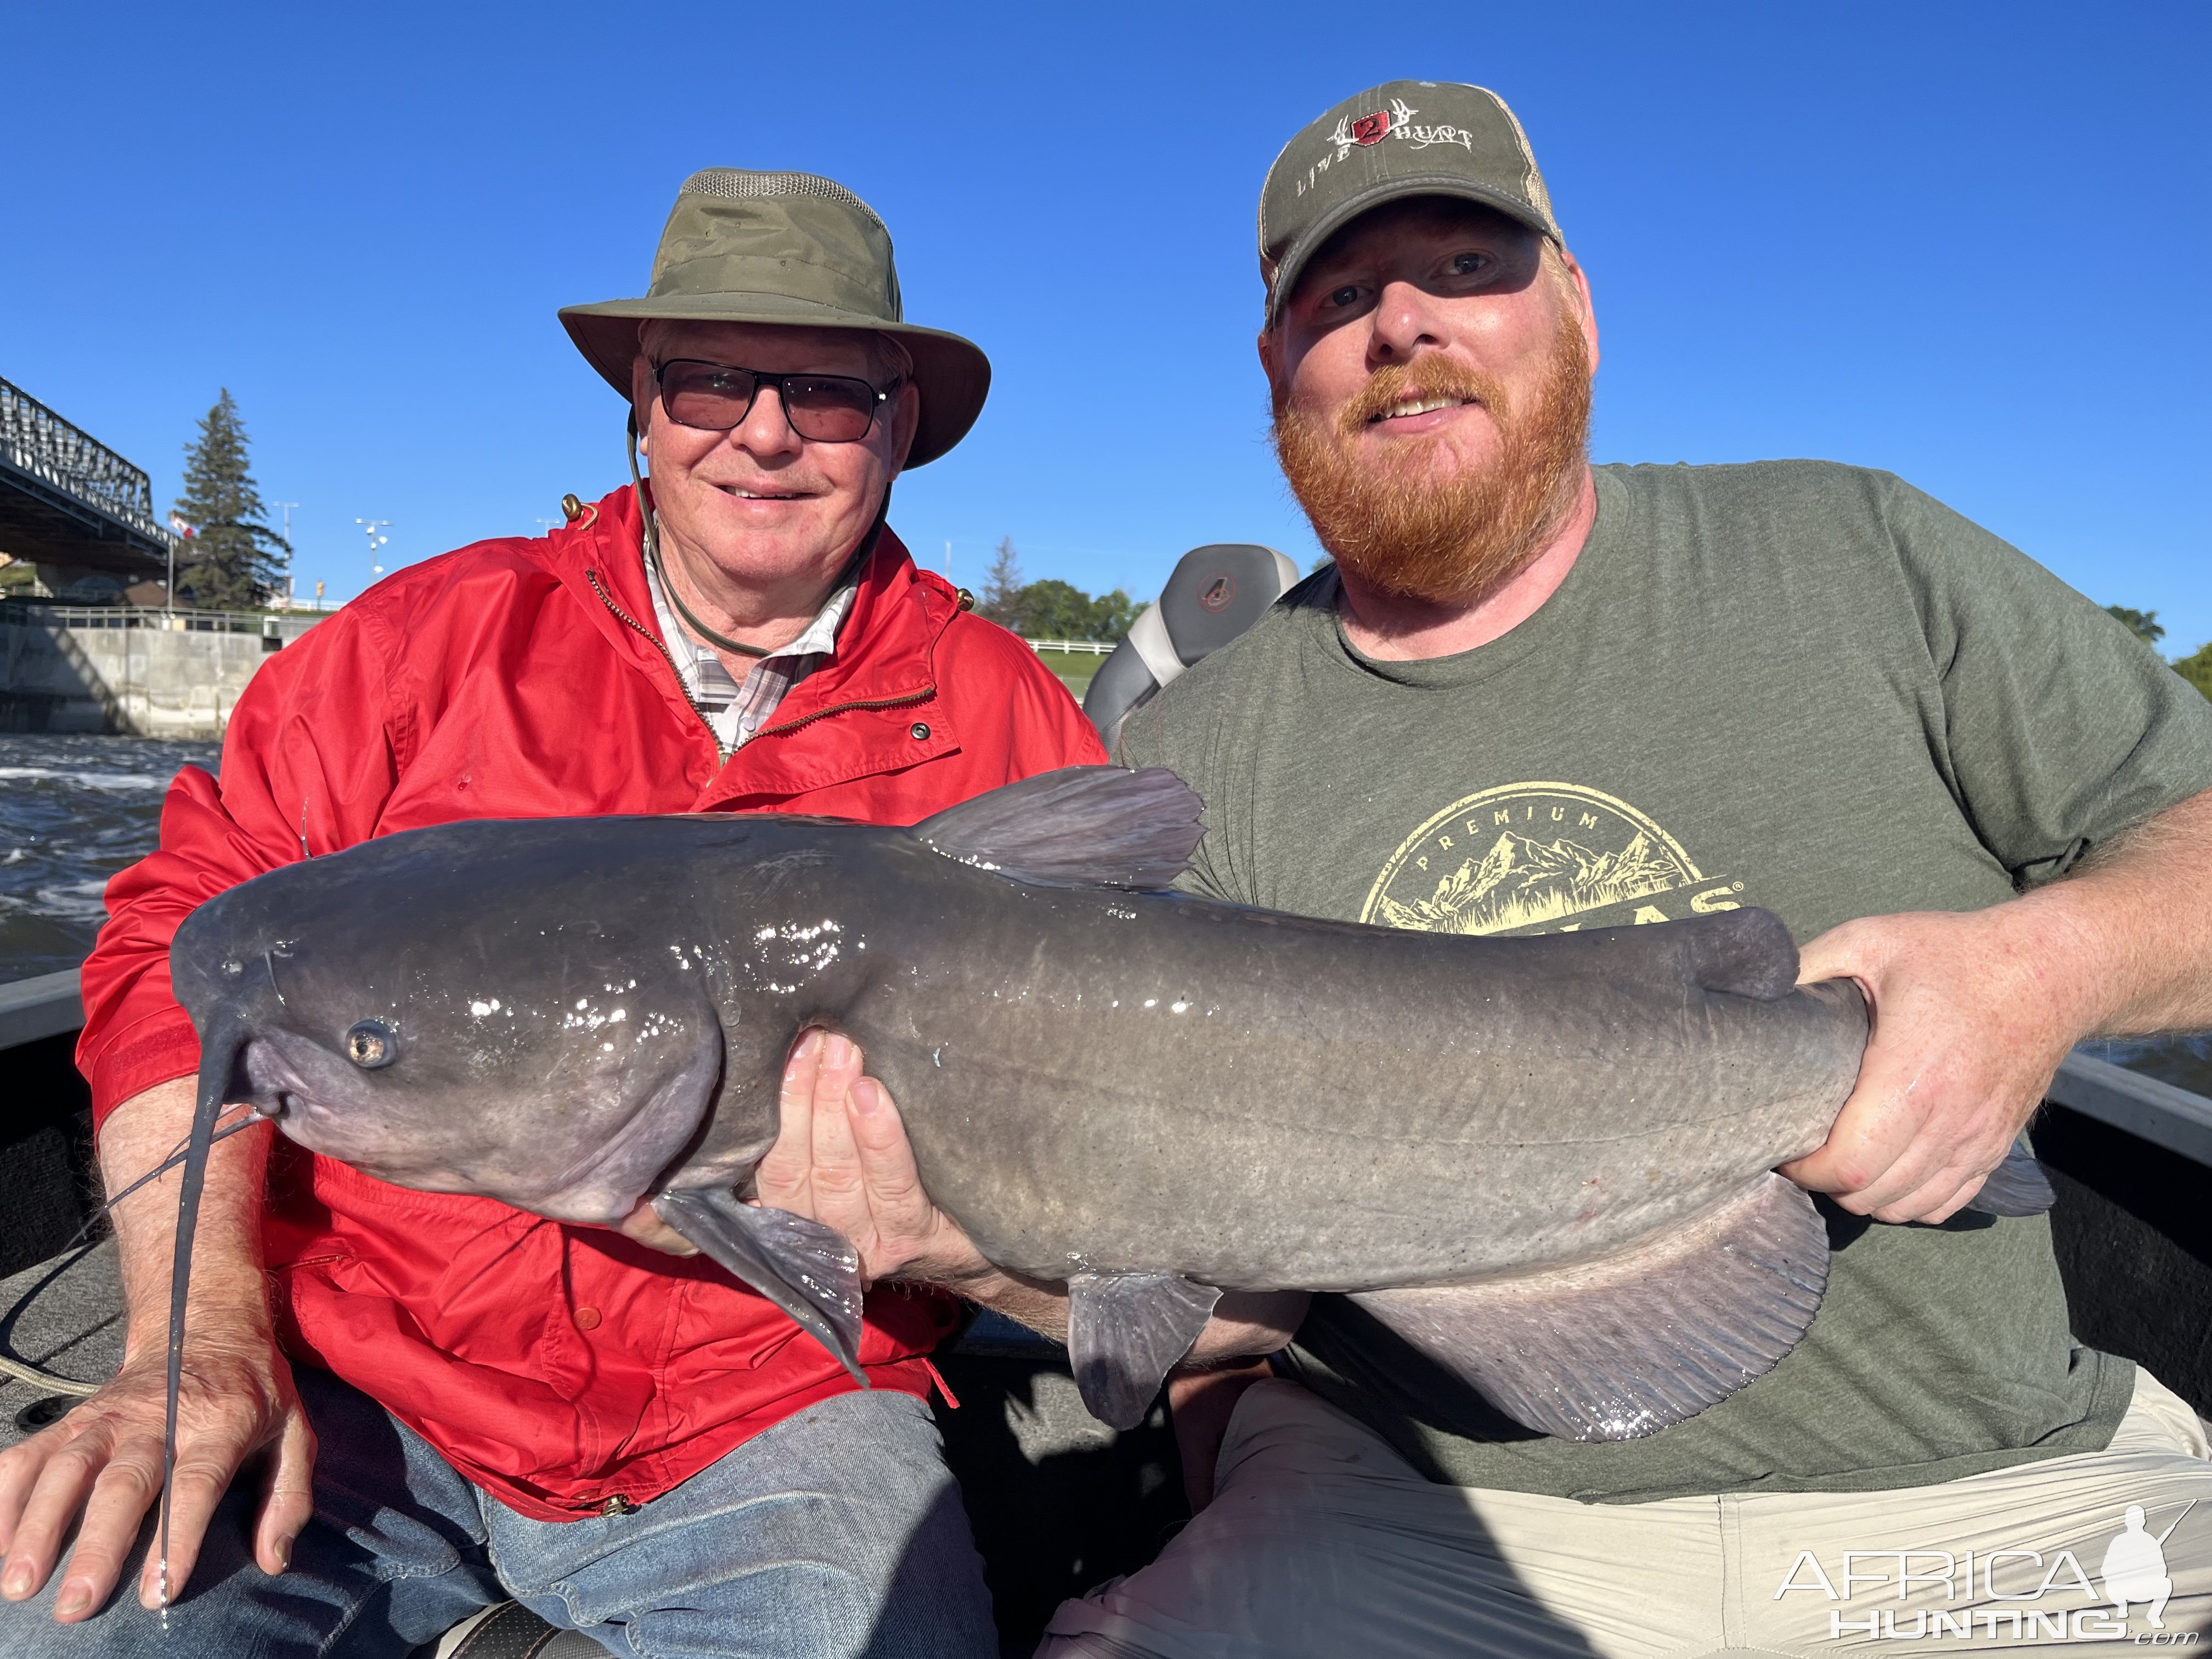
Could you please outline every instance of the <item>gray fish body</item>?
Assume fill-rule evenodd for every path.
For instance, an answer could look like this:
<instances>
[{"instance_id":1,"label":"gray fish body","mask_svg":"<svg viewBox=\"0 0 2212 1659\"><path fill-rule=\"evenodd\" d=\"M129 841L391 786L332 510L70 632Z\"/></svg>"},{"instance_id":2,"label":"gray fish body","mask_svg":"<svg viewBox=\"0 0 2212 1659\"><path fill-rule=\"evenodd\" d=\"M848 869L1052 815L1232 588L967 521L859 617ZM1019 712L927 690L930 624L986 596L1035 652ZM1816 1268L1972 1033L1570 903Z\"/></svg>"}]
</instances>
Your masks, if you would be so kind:
<instances>
[{"instance_id":1,"label":"gray fish body","mask_svg":"<svg viewBox=\"0 0 2212 1659\"><path fill-rule=\"evenodd\" d=\"M995 1263L1039 1277L1153 1270L1231 1289L1340 1291L1449 1283L1611 1250L1707 1208L1778 1164L1819 1146L1855 1078L1866 1024L1856 994L1801 993L1771 1001L1702 989L1684 978L1681 940L1656 927L1510 940L1429 935L1297 919L1173 896L1023 888L942 861L908 891L931 900L877 944L901 964L833 1012L902 1104L927 1189Z\"/></svg>"},{"instance_id":2,"label":"gray fish body","mask_svg":"<svg viewBox=\"0 0 2212 1659\"><path fill-rule=\"evenodd\" d=\"M1826 1278L1827 1237L1809 1199L1771 1170L1820 1144L1854 1083L1868 1024L1850 983L1796 988L1796 952L1772 915L1749 908L1669 925L1507 939L1419 934L1243 909L1162 891L1198 842L1200 803L1171 773L1090 768L1025 780L904 830L765 814L461 823L404 833L272 872L201 906L177 935L172 977L204 1036L193 1158L204 1158L222 1101L246 1102L309 1147L404 1186L489 1195L562 1220L615 1224L643 1205L795 1319L859 1376L859 1262L848 1240L819 1222L738 1200L778 1132L780 1077L793 1040L812 1025L848 1032L897 1101L928 1194L1000 1267L1069 1285L1070 1353L1087 1404L1117 1427L1138 1422L1225 1291L1345 1291L1421 1358L1455 1372L1529 1427L1586 1439L1641 1435L1705 1409L1779 1362L1811 1322ZM182 1288L173 1295L172 1358L181 1352Z\"/></svg>"},{"instance_id":3,"label":"gray fish body","mask_svg":"<svg viewBox=\"0 0 2212 1659\"><path fill-rule=\"evenodd\" d=\"M999 1266L1039 1277L1152 1271L1232 1290L1356 1290L1446 1284L1609 1251L1701 1212L1822 1138L1854 1079L1866 1024L1856 995L1801 992L1768 1000L1702 988L1686 969L1681 929L1650 927L1506 940L1424 934L1276 915L1167 894L1026 885L944 856L901 830L765 816L457 823L422 830L275 872L201 908L179 939L180 990L197 1015L225 990L200 964L268 958L269 1003L244 1061L251 1095L289 1095L284 1129L303 1143L404 1184L484 1194L575 1221L615 1222L652 1191L740 1184L775 1136L777 1081L790 1042L810 1024L851 1034L898 1103L928 1192ZM402 1051L389 1068L363 1074L341 1057L340 1035L359 1018L386 1019Z\"/></svg>"}]
</instances>

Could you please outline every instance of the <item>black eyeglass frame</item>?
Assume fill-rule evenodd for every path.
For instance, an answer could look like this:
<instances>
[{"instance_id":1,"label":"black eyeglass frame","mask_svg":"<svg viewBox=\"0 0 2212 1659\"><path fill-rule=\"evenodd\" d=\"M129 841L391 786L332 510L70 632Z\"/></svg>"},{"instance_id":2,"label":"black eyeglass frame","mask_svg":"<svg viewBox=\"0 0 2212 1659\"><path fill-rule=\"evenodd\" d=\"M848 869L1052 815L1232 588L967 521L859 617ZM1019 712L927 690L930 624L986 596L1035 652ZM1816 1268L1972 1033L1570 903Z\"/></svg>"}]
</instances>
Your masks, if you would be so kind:
<instances>
[{"instance_id":1,"label":"black eyeglass frame","mask_svg":"<svg viewBox=\"0 0 2212 1659\"><path fill-rule=\"evenodd\" d=\"M699 359L672 359L653 367L653 380L664 407L672 420L696 430L726 431L734 429L748 418L763 385L773 385L778 392L780 407L790 428L810 442L842 443L863 441L874 429L884 405L905 382L903 376L894 378L886 387L878 388L864 378L807 372L775 374ZM678 416L667 403L664 380L668 371L680 364L751 376L753 386L736 418L723 426L702 426ZM795 414L789 388L796 381L828 382L864 389L868 395L869 425L851 439L818 438L805 431Z\"/></svg>"}]
</instances>

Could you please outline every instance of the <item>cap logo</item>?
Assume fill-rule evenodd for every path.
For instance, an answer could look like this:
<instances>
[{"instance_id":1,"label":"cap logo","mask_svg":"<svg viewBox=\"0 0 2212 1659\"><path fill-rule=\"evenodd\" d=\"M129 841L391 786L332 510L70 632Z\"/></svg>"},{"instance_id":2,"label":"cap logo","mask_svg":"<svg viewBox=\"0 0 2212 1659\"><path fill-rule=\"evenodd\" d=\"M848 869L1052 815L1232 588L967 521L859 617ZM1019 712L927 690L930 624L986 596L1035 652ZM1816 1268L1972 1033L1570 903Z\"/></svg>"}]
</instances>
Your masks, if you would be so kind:
<instances>
[{"instance_id":1,"label":"cap logo","mask_svg":"<svg viewBox=\"0 0 2212 1659\"><path fill-rule=\"evenodd\" d=\"M1472 153L1474 135L1468 129L1443 124L1421 125L1416 119L1419 112L1401 99L1393 98L1387 111L1377 111L1358 118L1340 117L1326 142L1330 147L1295 185L1296 195L1304 196L1334 164L1342 163L1354 149L1371 147L1388 140L1405 143L1416 150L1446 143L1456 144Z\"/></svg>"},{"instance_id":2,"label":"cap logo","mask_svg":"<svg viewBox=\"0 0 2212 1659\"><path fill-rule=\"evenodd\" d=\"M1202 580L1198 594L1198 601L1201 607L1210 613L1218 613L1225 609L1236 599L1237 585L1233 576L1225 573L1217 573Z\"/></svg>"}]
</instances>

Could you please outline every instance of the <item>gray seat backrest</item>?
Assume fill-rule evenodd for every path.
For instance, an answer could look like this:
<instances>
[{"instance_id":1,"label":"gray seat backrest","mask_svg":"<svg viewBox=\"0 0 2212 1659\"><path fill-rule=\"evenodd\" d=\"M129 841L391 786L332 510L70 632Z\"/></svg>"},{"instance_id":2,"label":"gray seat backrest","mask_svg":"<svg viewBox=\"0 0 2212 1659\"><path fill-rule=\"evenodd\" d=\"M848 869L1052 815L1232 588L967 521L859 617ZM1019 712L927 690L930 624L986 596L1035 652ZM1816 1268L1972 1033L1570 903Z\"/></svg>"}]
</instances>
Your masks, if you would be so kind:
<instances>
[{"instance_id":1,"label":"gray seat backrest","mask_svg":"<svg viewBox=\"0 0 2212 1659\"><path fill-rule=\"evenodd\" d=\"M1110 748L1123 719L1183 671L1249 630L1298 578L1296 566L1285 556L1261 544L1218 544L1198 547L1180 559L1156 604L1146 611L1093 678L1085 700L1084 709Z\"/></svg>"}]
</instances>

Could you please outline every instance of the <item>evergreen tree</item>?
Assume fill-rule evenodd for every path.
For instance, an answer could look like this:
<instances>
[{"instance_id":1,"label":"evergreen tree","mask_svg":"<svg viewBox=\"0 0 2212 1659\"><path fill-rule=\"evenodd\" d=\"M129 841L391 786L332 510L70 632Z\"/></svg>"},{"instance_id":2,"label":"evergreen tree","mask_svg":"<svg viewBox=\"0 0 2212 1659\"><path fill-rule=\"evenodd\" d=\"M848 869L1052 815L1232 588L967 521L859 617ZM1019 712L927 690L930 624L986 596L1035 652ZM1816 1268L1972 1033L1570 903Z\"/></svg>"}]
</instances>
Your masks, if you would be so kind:
<instances>
[{"instance_id":1,"label":"evergreen tree","mask_svg":"<svg viewBox=\"0 0 2212 1659\"><path fill-rule=\"evenodd\" d=\"M239 609L264 603L281 574L282 538L261 521L264 510L249 467L246 434L227 387L200 423L200 436L188 447L183 494L174 510L198 532L179 552L191 562L179 571L178 587L192 605L210 609Z\"/></svg>"},{"instance_id":2,"label":"evergreen tree","mask_svg":"<svg viewBox=\"0 0 2212 1659\"><path fill-rule=\"evenodd\" d=\"M1024 585L1016 550L1009 535L1001 540L987 574L978 613L1018 633L1024 631L1024 618L1020 611L1020 601Z\"/></svg>"},{"instance_id":3,"label":"evergreen tree","mask_svg":"<svg viewBox=\"0 0 2212 1659\"><path fill-rule=\"evenodd\" d=\"M2145 644L2154 646L2165 636L2166 629L2156 621L2156 611L2144 611L2113 604L2106 607L2109 614L2130 628Z\"/></svg>"}]
</instances>

